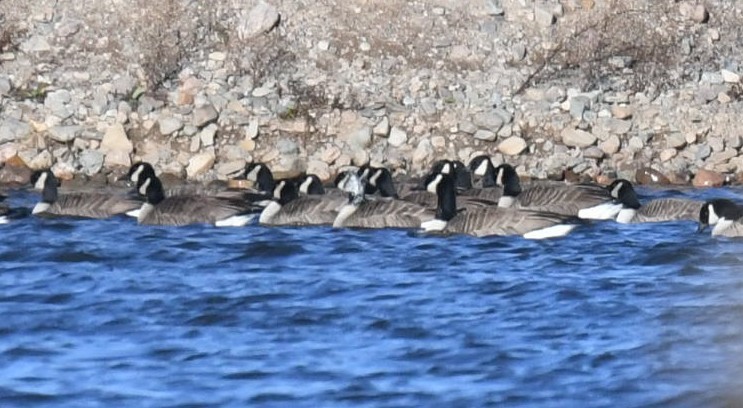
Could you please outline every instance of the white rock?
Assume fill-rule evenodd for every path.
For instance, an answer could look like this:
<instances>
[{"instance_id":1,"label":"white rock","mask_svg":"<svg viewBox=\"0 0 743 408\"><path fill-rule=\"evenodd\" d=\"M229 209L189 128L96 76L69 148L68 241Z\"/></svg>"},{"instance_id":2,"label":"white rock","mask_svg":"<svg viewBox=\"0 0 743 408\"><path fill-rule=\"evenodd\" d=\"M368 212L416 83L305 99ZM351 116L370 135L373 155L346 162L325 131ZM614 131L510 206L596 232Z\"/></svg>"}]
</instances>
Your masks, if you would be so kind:
<instances>
[{"instance_id":1,"label":"white rock","mask_svg":"<svg viewBox=\"0 0 743 408\"><path fill-rule=\"evenodd\" d=\"M494 132L487 130L477 130L474 135L474 138L481 140L490 141L495 141L497 136Z\"/></svg>"},{"instance_id":2,"label":"white rock","mask_svg":"<svg viewBox=\"0 0 743 408\"><path fill-rule=\"evenodd\" d=\"M215 138L218 128L217 124L211 124L207 126L200 132L199 137L203 146L210 146L214 145Z\"/></svg>"},{"instance_id":3,"label":"white rock","mask_svg":"<svg viewBox=\"0 0 743 408\"><path fill-rule=\"evenodd\" d=\"M214 164L216 158L214 153L210 151L207 151L194 156L188 161L188 165L186 169L187 176L190 180L204 173L210 169Z\"/></svg>"},{"instance_id":4,"label":"white rock","mask_svg":"<svg viewBox=\"0 0 743 408\"><path fill-rule=\"evenodd\" d=\"M213 105L209 104L208 105L195 109L193 113L193 126L200 128L218 119L219 114Z\"/></svg>"},{"instance_id":5,"label":"white rock","mask_svg":"<svg viewBox=\"0 0 743 408\"><path fill-rule=\"evenodd\" d=\"M32 130L30 125L25 122L12 118L8 118L0 121L0 142L12 141L25 139L29 134L30 136Z\"/></svg>"},{"instance_id":6,"label":"white rock","mask_svg":"<svg viewBox=\"0 0 743 408\"><path fill-rule=\"evenodd\" d=\"M107 129L101 142L100 149L105 153L122 152L128 155L133 152L133 144L128 138L123 125L119 124L114 124Z\"/></svg>"},{"instance_id":7,"label":"white rock","mask_svg":"<svg viewBox=\"0 0 743 408\"><path fill-rule=\"evenodd\" d=\"M404 130L397 127L393 127L390 132L389 139L388 137L388 142L391 146L395 147L399 147L403 145L407 142L408 138L406 133Z\"/></svg>"},{"instance_id":8,"label":"white rock","mask_svg":"<svg viewBox=\"0 0 743 408\"><path fill-rule=\"evenodd\" d=\"M51 51L51 47L45 37L40 35L34 35L20 45L20 49L25 53L35 53L46 52Z\"/></svg>"},{"instance_id":9,"label":"white rock","mask_svg":"<svg viewBox=\"0 0 743 408\"><path fill-rule=\"evenodd\" d=\"M522 138L518 136L512 136L498 144L498 150L502 153L506 155L513 156L517 155L524 151L527 147L526 141Z\"/></svg>"},{"instance_id":10,"label":"white rock","mask_svg":"<svg viewBox=\"0 0 743 408\"><path fill-rule=\"evenodd\" d=\"M740 75L734 72L730 71L726 69L722 69L720 73L724 82L731 83L736 83L740 82Z\"/></svg>"},{"instance_id":11,"label":"white rock","mask_svg":"<svg viewBox=\"0 0 743 408\"><path fill-rule=\"evenodd\" d=\"M372 132L375 135L382 137L386 137L389 135L390 131L390 127L389 120L387 116L384 116L380 121L380 122L375 125Z\"/></svg>"},{"instance_id":12,"label":"white rock","mask_svg":"<svg viewBox=\"0 0 743 408\"><path fill-rule=\"evenodd\" d=\"M313 174L317 176L322 180L325 181L330 179L330 169L327 163L323 161L319 160L310 160L307 166L307 170L306 170L308 174Z\"/></svg>"},{"instance_id":13,"label":"white rock","mask_svg":"<svg viewBox=\"0 0 743 408\"><path fill-rule=\"evenodd\" d=\"M322 40L317 43L317 48L323 51L325 51L329 50L330 46L329 42L325 40Z\"/></svg>"},{"instance_id":14,"label":"white rock","mask_svg":"<svg viewBox=\"0 0 743 408\"><path fill-rule=\"evenodd\" d=\"M277 10L271 5L263 1L261 1L248 13L241 16L237 29L239 39L244 40L248 39L269 31L279 23L280 16Z\"/></svg>"},{"instance_id":15,"label":"white rock","mask_svg":"<svg viewBox=\"0 0 743 408\"><path fill-rule=\"evenodd\" d=\"M573 147L577 147L581 148L590 146L596 143L597 137L590 133L582 130L576 129L566 128L561 132L562 140L563 144L567 146Z\"/></svg>"},{"instance_id":16,"label":"white rock","mask_svg":"<svg viewBox=\"0 0 743 408\"><path fill-rule=\"evenodd\" d=\"M273 88L263 87L263 86L254 89L251 94L252 96L257 98L261 97L265 97L273 92Z\"/></svg>"},{"instance_id":17,"label":"white rock","mask_svg":"<svg viewBox=\"0 0 743 408\"><path fill-rule=\"evenodd\" d=\"M180 130L184 127L184 123L178 118L165 116L158 119L159 128L162 135L169 135L176 132L176 131Z\"/></svg>"},{"instance_id":18,"label":"white rock","mask_svg":"<svg viewBox=\"0 0 743 408\"><path fill-rule=\"evenodd\" d=\"M62 125L60 126L55 126L49 129L49 134L52 139L59 142L64 143L72 141L81 133L82 129L79 125Z\"/></svg>"}]
</instances>

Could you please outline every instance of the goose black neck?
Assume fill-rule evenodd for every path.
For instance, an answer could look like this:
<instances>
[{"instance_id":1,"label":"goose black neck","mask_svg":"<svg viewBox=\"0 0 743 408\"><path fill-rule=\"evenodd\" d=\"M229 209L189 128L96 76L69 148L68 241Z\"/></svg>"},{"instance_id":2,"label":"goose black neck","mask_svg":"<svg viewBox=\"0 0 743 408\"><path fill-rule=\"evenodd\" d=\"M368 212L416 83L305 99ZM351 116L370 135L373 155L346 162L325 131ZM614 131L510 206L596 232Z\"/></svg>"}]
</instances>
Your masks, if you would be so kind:
<instances>
[{"instance_id":1,"label":"goose black neck","mask_svg":"<svg viewBox=\"0 0 743 408\"><path fill-rule=\"evenodd\" d=\"M266 166L262 166L258 173L256 177L256 182L257 186L260 191L268 192L272 192L275 187L275 181L272 172Z\"/></svg>"},{"instance_id":2,"label":"goose black neck","mask_svg":"<svg viewBox=\"0 0 743 408\"><path fill-rule=\"evenodd\" d=\"M45 180L42 192L42 202L51 204L57 201L58 195L58 181L51 171L49 171Z\"/></svg>"},{"instance_id":3,"label":"goose black neck","mask_svg":"<svg viewBox=\"0 0 743 408\"><path fill-rule=\"evenodd\" d=\"M457 214L456 201L456 190L454 181L449 175L441 175L443 176L436 188L437 196L437 203L436 218L445 221L451 220Z\"/></svg>"},{"instance_id":4,"label":"goose black neck","mask_svg":"<svg viewBox=\"0 0 743 408\"><path fill-rule=\"evenodd\" d=\"M164 190L161 181L156 177L151 177L146 180L150 180L146 190L146 201L152 205L156 205L163 201L165 197L164 194Z\"/></svg>"},{"instance_id":5,"label":"goose black neck","mask_svg":"<svg viewBox=\"0 0 743 408\"><path fill-rule=\"evenodd\" d=\"M509 165L501 165L495 173L496 174L495 179L501 183L504 190L503 195L514 197L518 196L522 191L519 178L517 173L513 167Z\"/></svg>"},{"instance_id":6,"label":"goose black neck","mask_svg":"<svg viewBox=\"0 0 743 408\"><path fill-rule=\"evenodd\" d=\"M391 175L388 171L383 171L376 180L376 184L381 196L386 197L399 198L393 182Z\"/></svg>"}]
</instances>

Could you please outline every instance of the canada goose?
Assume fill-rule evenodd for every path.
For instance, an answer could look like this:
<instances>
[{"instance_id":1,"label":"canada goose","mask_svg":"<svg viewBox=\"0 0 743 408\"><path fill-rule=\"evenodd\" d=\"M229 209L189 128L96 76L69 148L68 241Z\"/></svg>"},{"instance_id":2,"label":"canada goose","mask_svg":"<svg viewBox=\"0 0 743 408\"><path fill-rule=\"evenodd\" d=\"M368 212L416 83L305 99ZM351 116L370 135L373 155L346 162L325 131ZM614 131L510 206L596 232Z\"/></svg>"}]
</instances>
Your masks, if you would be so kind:
<instances>
[{"instance_id":1,"label":"canada goose","mask_svg":"<svg viewBox=\"0 0 743 408\"><path fill-rule=\"evenodd\" d=\"M296 226L307 225L332 225L340 209L348 200L347 196L337 195L311 194L307 195L299 194L297 186L291 180L279 180L274 191L274 200L263 209L259 218L259 223L266 225L292 225Z\"/></svg>"},{"instance_id":2,"label":"canada goose","mask_svg":"<svg viewBox=\"0 0 743 408\"><path fill-rule=\"evenodd\" d=\"M429 232L439 232L465 234L481 237L495 235L499 236L520 235L528 239L541 239L565 236L578 225L569 223L574 217L564 215L528 210L496 207L489 207L458 212L456 206L454 181L449 175L439 174L433 176L427 184L427 190L436 192L438 200L435 220L422 223L423 230Z\"/></svg>"},{"instance_id":3,"label":"canada goose","mask_svg":"<svg viewBox=\"0 0 743 408\"><path fill-rule=\"evenodd\" d=\"M326 192L321 180L317 175L311 174L306 174L298 180L298 190L299 194L304 195L324 195Z\"/></svg>"},{"instance_id":4,"label":"canada goose","mask_svg":"<svg viewBox=\"0 0 743 408\"><path fill-rule=\"evenodd\" d=\"M167 196L188 195L201 195L216 196L228 198L237 198L241 196L241 191L230 191L225 186L213 184L208 185L194 184L181 184L183 185L171 186L166 187L163 193ZM135 186L139 186L145 178L157 176L153 166L147 162L138 162L131 166L127 174L127 179Z\"/></svg>"},{"instance_id":5,"label":"canada goose","mask_svg":"<svg viewBox=\"0 0 743 408\"><path fill-rule=\"evenodd\" d=\"M439 160L434 165L431 170L423 180L420 187L401 198L401 199L421 205L428 208L436 208L438 201L436 193L428 191L425 184L437 174L442 174L451 176L455 183L456 188L458 192L463 191L467 192L472 190L471 185L469 172L461 162L445 160ZM473 195L457 195L456 200L457 208L464 209L471 209L497 205L497 200L491 200Z\"/></svg>"},{"instance_id":6,"label":"canada goose","mask_svg":"<svg viewBox=\"0 0 743 408\"><path fill-rule=\"evenodd\" d=\"M142 205L142 201L127 197L107 193L87 192L78 192L59 194L58 189L60 183L51 170L35 171L30 178L34 189L42 191L41 201L34 206L31 214L47 216L63 216L100 219L107 218L134 210Z\"/></svg>"},{"instance_id":7,"label":"canada goose","mask_svg":"<svg viewBox=\"0 0 743 408\"><path fill-rule=\"evenodd\" d=\"M502 164L496 168L496 183L503 187L503 195L498 201L498 206L535 210L575 216L585 219L607 220L615 217L623 206L614 200L609 191L602 186L585 184L568 185L562 184L534 184L523 190L518 175L513 167L507 164Z\"/></svg>"},{"instance_id":8,"label":"canada goose","mask_svg":"<svg viewBox=\"0 0 743 408\"><path fill-rule=\"evenodd\" d=\"M471 159L468 167L473 178L480 182L482 188L484 188L497 186L496 179L496 169L490 157L486 155L480 155Z\"/></svg>"},{"instance_id":9,"label":"canada goose","mask_svg":"<svg viewBox=\"0 0 743 408\"><path fill-rule=\"evenodd\" d=\"M660 222L684 220L697 221L703 202L689 199L669 198L654 199L645 204L640 204L636 193L631 182L623 179L618 179L607 187L612 197L622 204L622 208L616 217L616 221L620 223L641 223Z\"/></svg>"},{"instance_id":10,"label":"canada goose","mask_svg":"<svg viewBox=\"0 0 743 408\"><path fill-rule=\"evenodd\" d=\"M422 222L434 219L434 211L413 203L395 199L385 200L365 200L365 181L353 172L345 172L338 183L340 189L350 194L346 203L340 209L336 218L333 223L333 227L380 228L419 228Z\"/></svg>"},{"instance_id":11,"label":"canada goose","mask_svg":"<svg viewBox=\"0 0 743 408\"><path fill-rule=\"evenodd\" d=\"M714 199L704 203L699 212L699 216L698 220L699 224L698 232L702 232L709 225L713 226L711 233L712 236L734 237L743 237L743 209L731 200L723 199Z\"/></svg>"},{"instance_id":12,"label":"canada goose","mask_svg":"<svg viewBox=\"0 0 743 408\"><path fill-rule=\"evenodd\" d=\"M142 206L137 215L138 223L146 225L161 225L180 226L192 224L212 224L216 226L242 226L248 223L256 216L254 207L248 203L233 199L205 196L187 195L166 197L160 180L155 176L149 176L144 179L140 179L140 184L138 188L139 193L146 197L146 202Z\"/></svg>"}]
</instances>

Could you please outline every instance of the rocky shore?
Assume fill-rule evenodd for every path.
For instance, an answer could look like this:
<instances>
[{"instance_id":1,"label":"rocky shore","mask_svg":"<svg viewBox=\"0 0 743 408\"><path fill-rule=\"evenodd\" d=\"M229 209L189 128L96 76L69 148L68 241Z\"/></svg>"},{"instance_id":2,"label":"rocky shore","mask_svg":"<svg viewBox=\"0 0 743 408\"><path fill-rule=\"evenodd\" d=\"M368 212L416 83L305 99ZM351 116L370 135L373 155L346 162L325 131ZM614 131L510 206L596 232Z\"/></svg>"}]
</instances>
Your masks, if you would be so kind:
<instances>
[{"instance_id":1,"label":"rocky shore","mask_svg":"<svg viewBox=\"0 0 743 408\"><path fill-rule=\"evenodd\" d=\"M281 175L308 171L328 180L345 166L368 164L390 167L397 175L418 175L440 157L467 161L478 154L492 154L496 163L509 162L525 177L589 179L604 182L619 176L640 183L715 185L738 182L743 170L742 75L743 3L723 1L463 0L408 1L398 0L322 0L114 1L105 3L7 0L0 4L0 184L25 183L32 169L50 168L62 179L116 180L134 161L149 161L160 171L193 181L223 180L238 175L249 161L263 161Z\"/></svg>"}]
</instances>

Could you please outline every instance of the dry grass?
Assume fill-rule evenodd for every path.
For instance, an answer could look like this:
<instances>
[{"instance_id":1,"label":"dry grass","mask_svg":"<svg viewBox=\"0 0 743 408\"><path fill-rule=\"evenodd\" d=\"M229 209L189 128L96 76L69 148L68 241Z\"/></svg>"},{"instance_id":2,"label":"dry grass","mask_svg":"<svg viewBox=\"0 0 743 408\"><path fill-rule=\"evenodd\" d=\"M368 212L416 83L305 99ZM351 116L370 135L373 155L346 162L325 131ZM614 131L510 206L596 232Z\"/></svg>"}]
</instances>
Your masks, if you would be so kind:
<instances>
[{"instance_id":1,"label":"dry grass","mask_svg":"<svg viewBox=\"0 0 743 408\"><path fill-rule=\"evenodd\" d=\"M553 39L551 48L532 54L530 61L535 68L515 93L520 93L533 84L578 74L581 78L585 89L606 88L616 81L622 82L625 89L641 90L651 87L662 89L672 84L680 78L669 75L671 69L678 66L682 59L680 44L682 32L677 21L673 1L611 0L602 6L587 10L580 10L564 18L549 36Z\"/></svg>"}]
</instances>

